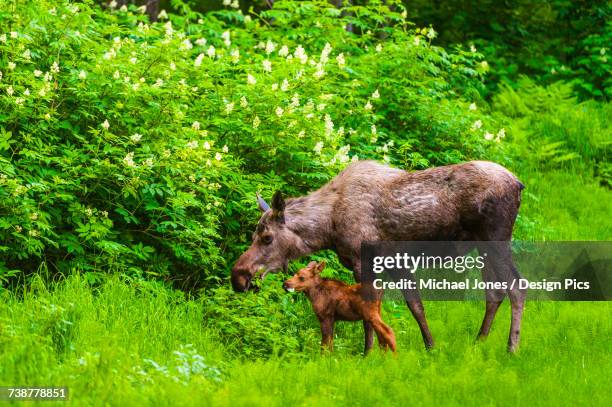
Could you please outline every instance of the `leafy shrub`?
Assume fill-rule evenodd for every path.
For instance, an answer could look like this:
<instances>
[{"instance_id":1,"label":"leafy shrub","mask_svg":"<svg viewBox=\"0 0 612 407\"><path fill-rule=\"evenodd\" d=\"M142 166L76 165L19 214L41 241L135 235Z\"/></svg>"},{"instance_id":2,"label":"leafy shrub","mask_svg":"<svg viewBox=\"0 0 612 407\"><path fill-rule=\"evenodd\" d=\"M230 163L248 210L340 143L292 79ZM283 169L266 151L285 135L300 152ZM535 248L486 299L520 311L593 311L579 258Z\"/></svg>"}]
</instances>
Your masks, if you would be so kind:
<instances>
[{"instance_id":1,"label":"leafy shrub","mask_svg":"<svg viewBox=\"0 0 612 407\"><path fill-rule=\"evenodd\" d=\"M226 350L237 356L252 358L264 358L286 354L303 355L305 350L311 351L317 349L320 338L318 323L309 303L301 297L297 300L283 291L280 283L266 281L257 293L237 294L227 287L218 287L204 293L202 297L205 322L206 327L224 341L223 345ZM279 280L271 275L267 280Z\"/></svg>"},{"instance_id":2,"label":"leafy shrub","mask_svg":"<svg viewBox=\"0 0 612 407\"><path fill-rule=\"evenodd\" d=\"M89 4L39 0L21 5L17 11L4 2L0 9L0 208L0 278L44 268L54 273L81 269L91 274L117 270L131 275L178 279L189 287L223 276L227 259L231 260L247 243L252 221L257 218L253 195L259 188L266 196L279 186L294 195L316 188L338 172L351 159L376 158L413 169L454 162L484 155L486 126L495 126L495 121L467 106L477 101L486 66L472 53L446 51L430 44L436 33L429 28L412 30L402 14L379 2L351 8L344 15L325 2L280 2L259 17L228 10L201 14L185 9L185 14L150 25L146 16L130 11L100 9ZM345 29L347 23L357 28L352 33Z\"/></svg>"}]
</instances>

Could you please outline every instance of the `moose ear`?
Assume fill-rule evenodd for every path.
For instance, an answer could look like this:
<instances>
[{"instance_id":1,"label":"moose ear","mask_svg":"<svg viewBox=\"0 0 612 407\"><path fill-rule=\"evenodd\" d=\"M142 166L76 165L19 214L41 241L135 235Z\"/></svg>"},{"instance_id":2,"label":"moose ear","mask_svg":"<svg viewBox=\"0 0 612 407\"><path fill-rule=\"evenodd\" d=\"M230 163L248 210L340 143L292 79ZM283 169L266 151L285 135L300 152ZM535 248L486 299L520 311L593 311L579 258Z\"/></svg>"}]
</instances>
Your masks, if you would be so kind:
<instances>
[{"instance_id":1,"label":"moose ear","mask_svg":"<svg viewBox=\"0 0 612 407\"><path fill-rule=\"evenodd\" d=\"M280 191L276 191L272 199L272 203L273 217L282 222L284 222L285 201Z\"/></svg>"},{"instance_id":2,"label":"moose ear","mask_svg":"<svg viewBox=\"0 0 612 407\"><path fill-rule=\"evenodd\" d=\"M320 261L322 262L317 263L315 269L315 273L318 274L322 272L325 268L326 266L326 262L324 261Z\"/></svg>"},{"instance_id":3,"label":"moose ear","mask_svg":"<svg viewBox=\"0 0 612 407\"><path fill-rule=\"evenodd\" d=\"M266 202L260 195L258 191L256 194L256 195L259 208L262 212L265 212L270 209L270 207Z\"/></svg>"}]
</instances>

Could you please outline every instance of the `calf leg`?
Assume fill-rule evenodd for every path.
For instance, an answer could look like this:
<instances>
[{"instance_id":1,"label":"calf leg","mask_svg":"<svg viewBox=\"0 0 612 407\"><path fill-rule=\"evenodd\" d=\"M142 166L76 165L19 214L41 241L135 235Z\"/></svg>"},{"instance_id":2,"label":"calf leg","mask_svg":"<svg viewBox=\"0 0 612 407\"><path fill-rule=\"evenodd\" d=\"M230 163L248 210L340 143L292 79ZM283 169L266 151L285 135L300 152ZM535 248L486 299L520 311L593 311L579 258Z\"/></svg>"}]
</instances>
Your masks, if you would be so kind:
<instances>
[{"instance_id":1,"label":"calf leg","mask_svg":"<svg viewBox=\"0 0 612 407\"><path fill-rule=\"evenodd\" d=\"M327 318L320 321L322 337L321 346L323 352L326 349L333 352L333 342L334 320L331 318Z\"/></svg>"}]
</instances>

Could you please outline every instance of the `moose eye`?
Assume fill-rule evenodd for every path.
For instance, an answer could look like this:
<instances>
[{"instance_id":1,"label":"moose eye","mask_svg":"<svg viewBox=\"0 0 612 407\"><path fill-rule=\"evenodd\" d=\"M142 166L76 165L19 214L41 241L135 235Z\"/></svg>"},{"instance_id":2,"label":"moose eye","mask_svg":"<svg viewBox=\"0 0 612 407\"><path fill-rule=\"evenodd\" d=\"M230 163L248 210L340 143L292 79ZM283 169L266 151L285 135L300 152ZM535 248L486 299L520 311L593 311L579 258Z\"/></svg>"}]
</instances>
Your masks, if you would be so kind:
<instances>
[{"instance_id":1,"label":"moose eye","mask_svg":"<svg viewBox=\"0 0 612 407\"><path fill-rule=\"evenodd\" d=\"M266 235L262 236L262 242L267 245L268 245L273 242L273 237L270 235Z\"/></svg>"},{"instance_id":2,"label":"moose eye","mask_svg":"<svg viewBox=\"0 0 612 407\"><path fill-rule=\"evenodd\" d=\"M299 279L301 282L305 281L305 278L303 277L299 277Z\"/></svg>"}]
</instances>

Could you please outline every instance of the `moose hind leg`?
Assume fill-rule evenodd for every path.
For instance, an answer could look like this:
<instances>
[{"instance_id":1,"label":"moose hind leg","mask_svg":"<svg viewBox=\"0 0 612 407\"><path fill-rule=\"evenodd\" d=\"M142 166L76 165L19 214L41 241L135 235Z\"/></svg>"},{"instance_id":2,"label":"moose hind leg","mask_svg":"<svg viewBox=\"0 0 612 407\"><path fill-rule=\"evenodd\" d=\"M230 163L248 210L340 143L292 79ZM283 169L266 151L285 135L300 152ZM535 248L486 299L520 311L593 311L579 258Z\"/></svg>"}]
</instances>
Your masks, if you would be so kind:
<instances>
[{"instance_id":1,"label":"moose hind leg","mask_svg":"<svg viewBox=\"0 0 612 407\"><path fill-rule=\"evenodd\" d=\"M493 321L500 306L505 296L505 290L485 289L486 303L486 308L484 317L478 334L477 339L484 340L489 334ZM493 269L495 266L488 258L485 262L485 267L483 271L483 280L488 283L498 281L494 273Z\"/></svg>"}]
</instances>

